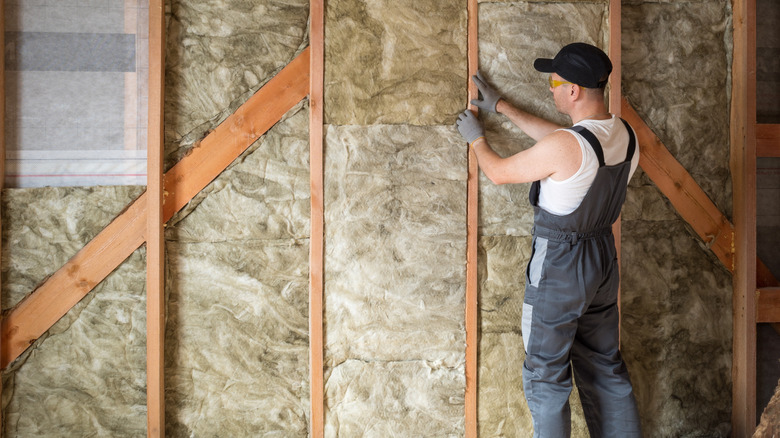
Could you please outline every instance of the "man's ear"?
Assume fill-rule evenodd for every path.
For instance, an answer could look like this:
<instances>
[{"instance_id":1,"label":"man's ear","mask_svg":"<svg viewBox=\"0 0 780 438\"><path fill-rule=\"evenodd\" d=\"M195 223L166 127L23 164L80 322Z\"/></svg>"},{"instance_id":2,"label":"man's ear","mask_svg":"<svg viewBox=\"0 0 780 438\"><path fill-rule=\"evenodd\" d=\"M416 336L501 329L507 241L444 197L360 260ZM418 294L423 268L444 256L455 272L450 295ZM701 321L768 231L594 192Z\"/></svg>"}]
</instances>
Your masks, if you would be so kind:
<instances>
[{"instance_id":1,"label":"man's ear","mask_svg":"<svg viewBox=\"0 0 780 438\"><path fill-rule=\"evenodd\" d=\"M573 100L577 100L582 92L583 91L581 87L582 86L580 86L576 84L572 84L570 88L570 96Z\"/></svg>"}]
</instances>

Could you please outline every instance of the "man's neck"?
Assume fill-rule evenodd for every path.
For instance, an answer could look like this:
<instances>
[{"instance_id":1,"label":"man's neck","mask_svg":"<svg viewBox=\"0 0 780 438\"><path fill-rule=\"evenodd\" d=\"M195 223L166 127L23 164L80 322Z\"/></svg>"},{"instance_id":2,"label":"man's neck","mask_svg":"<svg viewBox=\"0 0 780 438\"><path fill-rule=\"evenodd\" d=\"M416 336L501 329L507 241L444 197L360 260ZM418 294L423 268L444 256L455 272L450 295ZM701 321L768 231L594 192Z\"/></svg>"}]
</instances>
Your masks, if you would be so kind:
<instances>
[{"instance_id":1,"label":"man's neck","mask_svg":"<svg viewBox=\"0 0 780 438\"><path fill-rule=\"evenodd\" d=\"M604 120L611 118L611 114L607 110L605 104L595 104L593 105L588 105L581 108L577 108L570 113L570 116L572 120L572 124L576 124L585 119Z\"/></svg>"}]
</instances>

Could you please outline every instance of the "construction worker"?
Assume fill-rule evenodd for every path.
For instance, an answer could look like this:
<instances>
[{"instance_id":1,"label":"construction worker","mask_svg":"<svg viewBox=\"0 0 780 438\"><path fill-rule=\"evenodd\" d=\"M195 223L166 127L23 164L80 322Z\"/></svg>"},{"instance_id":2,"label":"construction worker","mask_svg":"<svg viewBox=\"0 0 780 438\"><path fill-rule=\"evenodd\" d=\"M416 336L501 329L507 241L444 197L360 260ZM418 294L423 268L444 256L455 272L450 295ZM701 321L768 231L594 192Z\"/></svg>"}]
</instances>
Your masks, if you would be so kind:
<instances>
[{"instance_id":1,"label":"construction worker","mask_svg":"<svg viewBox=\"0 0 780 438\"><path fill-rule=\"evenodd\" d=\"M625 199L627 184L638 163L639 152L634 131L626 122L607 111L603 94L613 65L601 49L584 43L565 45L552 59L535 59L535 70L549 74L549 85L557 110L571 118L573 126L567 129L518 109L505 100L480 74L473 77L481 96L471 102L481 109L503 114L538 143L504 159L489 146L481 123L469 109L460 115L457 122L458 129L474 151L482 171L495 184L532 182L530 200L534 210L533 252L526 271L526 285L522 316L522 334L526 355L523 368L524 393L533 419L534 437L569 437L571 429L569 400L573 370L591 437L641 437L639 416L628 372L619 350L619 319L617 301L619 274L612 225L617 219Z\"/></svg>"}]
</instances>

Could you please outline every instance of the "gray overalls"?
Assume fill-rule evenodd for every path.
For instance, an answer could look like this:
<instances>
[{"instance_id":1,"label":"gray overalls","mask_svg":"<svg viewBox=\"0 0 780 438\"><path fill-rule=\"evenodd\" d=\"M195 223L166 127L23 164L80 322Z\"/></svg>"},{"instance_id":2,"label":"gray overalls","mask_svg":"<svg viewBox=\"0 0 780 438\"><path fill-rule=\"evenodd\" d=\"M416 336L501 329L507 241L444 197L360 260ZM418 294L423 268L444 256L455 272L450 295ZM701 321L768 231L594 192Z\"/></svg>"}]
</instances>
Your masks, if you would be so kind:
<instances>
[{"instance_id":1,"label":"gray overalls","mask_svg":"<svg viewBox=\"0 0 780 438\"><path fill-rule=\"evenodd\" d=\"M570 128L585 138L598 157L599 167L594 181L580 205L570 214L559 216L538 208L539 182L531 186L530 200L535 212L534 223L533 254L527 269L522 321L522 328L526 354L523 372L524 391L534 423L534 437L569 437L571 429L569 399L573 370L591 437L614 437L625 438L641 436L638 412L627 370L619 351L619 320L617 304L619 281L618 261L611 226L617 219L625 199L632 158L636 147L635 136L624 120L630 138L626 160L618 165L606 166L601 145L594 135L581 126Z\"/></svg>"}]
</instances>

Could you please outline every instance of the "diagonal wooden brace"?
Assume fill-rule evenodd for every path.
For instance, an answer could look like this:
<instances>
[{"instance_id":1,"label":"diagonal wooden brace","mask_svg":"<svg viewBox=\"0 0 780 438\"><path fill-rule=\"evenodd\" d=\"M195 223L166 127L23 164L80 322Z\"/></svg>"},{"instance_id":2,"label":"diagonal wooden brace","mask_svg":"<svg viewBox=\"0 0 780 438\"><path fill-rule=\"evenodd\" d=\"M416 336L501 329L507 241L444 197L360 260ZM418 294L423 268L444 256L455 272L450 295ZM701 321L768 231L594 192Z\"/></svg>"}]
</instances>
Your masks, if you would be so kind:
<instances>
[{"instance_id":1,"label":"diagonal wooden brace","mask_svg":"<svg viewBox=\"0 0 780 438\"><path fill-rule=\"evenodd\" d=\"M147 199L145 192L71 259L5 315L1 329L0 367L4 369L146 241ZM213 131L184 158L164 175L164 186L167 193L163 208L163 220L167 221L213 180L244 151L277 122L290 109L308 95L309 81L309 49L307 48Z\"/></svg>"}]
</instances>

